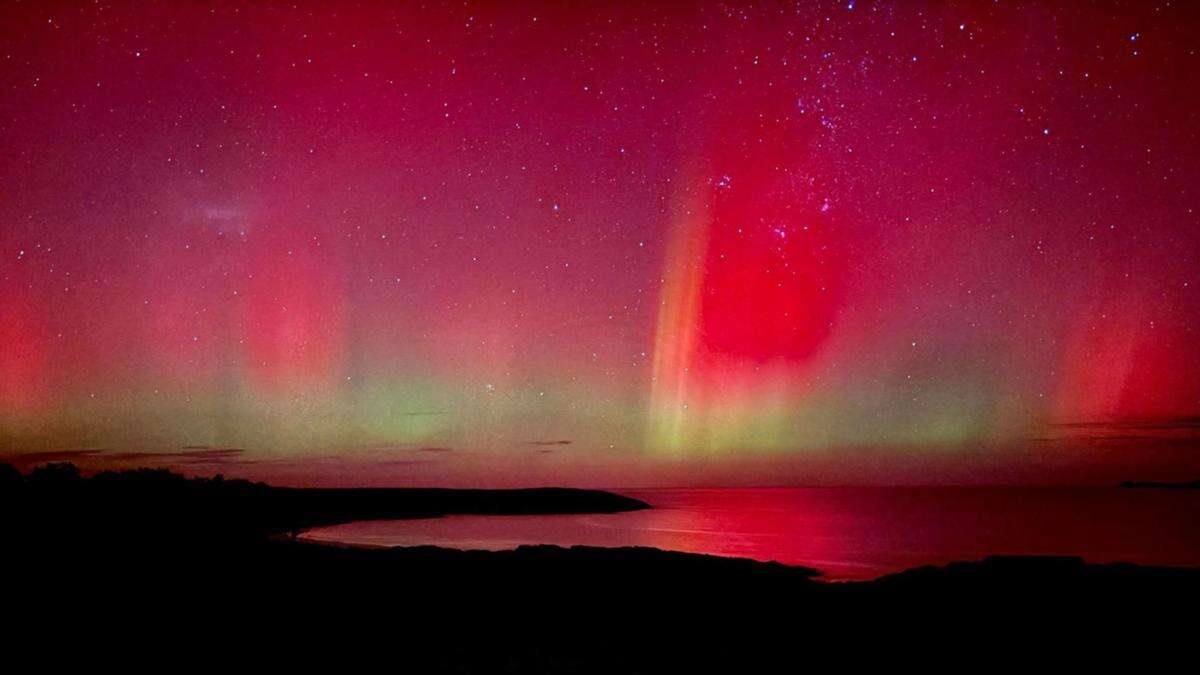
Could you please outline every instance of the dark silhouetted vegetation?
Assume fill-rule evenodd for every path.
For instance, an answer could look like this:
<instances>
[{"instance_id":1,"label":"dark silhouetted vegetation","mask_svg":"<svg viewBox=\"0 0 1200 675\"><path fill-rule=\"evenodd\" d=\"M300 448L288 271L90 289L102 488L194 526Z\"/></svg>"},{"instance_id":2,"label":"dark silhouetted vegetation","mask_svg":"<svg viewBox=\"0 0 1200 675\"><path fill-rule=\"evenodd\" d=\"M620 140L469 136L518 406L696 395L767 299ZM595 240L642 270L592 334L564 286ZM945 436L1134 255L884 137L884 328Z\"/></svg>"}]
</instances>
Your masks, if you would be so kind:
<instances>
[{"instance_id":1,"label":"dark silhouetted vegetation","mask_svg":"<svg viewBox=\"0 0 1200 675\"><path fill-rule=\"evenodd\" d=\"M0 463L0 483L16 482L22 480L23 477L19 470L10 463Z\"/></svg>"},{"instance_id":2,"label":"dark silhouetted vegetation","mask_svg":"<svg viewBox=\"0 0 1200 675\"><path fill-rule=\"evenodd\" d=\"M57 462L36 467L27 477L27 481L40 482L73 482L82 480L81 471L71 462Z\"/></svg>"}]
</instances>

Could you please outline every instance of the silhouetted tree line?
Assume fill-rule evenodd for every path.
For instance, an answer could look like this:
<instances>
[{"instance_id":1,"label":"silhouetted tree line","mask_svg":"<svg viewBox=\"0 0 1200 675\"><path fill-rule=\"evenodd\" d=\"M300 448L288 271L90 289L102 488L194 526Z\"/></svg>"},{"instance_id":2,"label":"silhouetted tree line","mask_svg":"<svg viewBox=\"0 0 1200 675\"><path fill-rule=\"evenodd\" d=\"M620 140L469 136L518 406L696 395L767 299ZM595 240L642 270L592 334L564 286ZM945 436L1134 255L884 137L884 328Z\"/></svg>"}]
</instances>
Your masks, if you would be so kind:
<instances>
[{"instance_id":1,"label":"silhouetted tree line","mask_svg":"<svg viewBox=\"0 0 1200 675\"><path fill-rule=\"evenodd\" d=\"M24 478L18 469L11 464L7 463L0 463L0 484L20 481Z\"/></svg>"},{"instance_id":2,"label":"silhouetted tree line","mask_svg":"<svg viewBox=\"0 0 1200 675\"><path fill-rule=\"evenodd\" d=\"M223 474L217 474L211 477L197 477L191 478L168 469L141 467L129 469L101 471L92 476L89 480L103 482L181 483L188 482L202 485L206 484L255 485L266 487L266 483L255 483L241 479L226 480ZM37 466L24 476L12 463L0 463L0 484L25 481L34 482L67 482L88 480L76 465L70 462L54 462Z\"/></svg>"},{"instance_id":3,"label":"silhouetted tree line","mask_svg":"<svg viewBox=\"0 0 1200 675\"><path fill-rule=\"evenodd\" d=\"M23 476L17 468L11 464L7 463L0 464L0 483L12 483L26 480L34 482L54 482L77 481L83 479L82 472L71 462L57 462L37 466L27 476Z\"/></svg>"}]
</instances>

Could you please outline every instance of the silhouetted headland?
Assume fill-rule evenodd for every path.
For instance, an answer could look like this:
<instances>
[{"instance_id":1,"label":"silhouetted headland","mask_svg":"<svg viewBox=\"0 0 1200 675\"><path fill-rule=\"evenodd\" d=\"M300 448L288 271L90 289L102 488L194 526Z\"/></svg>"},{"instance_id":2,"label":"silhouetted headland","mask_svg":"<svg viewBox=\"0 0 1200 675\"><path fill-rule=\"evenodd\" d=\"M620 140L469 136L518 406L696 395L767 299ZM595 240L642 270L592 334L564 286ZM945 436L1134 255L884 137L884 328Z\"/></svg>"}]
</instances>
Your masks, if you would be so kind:
<instances>
[{"instance_id":1,"label":"silhouetted headland","mask_svg":"<svg viewBox=\"0 0 1200 675\"><path fill-rule=\"evenodd\" d=\"M152 531L156 538L244 539L284 533L293 535L306 528L364 520L426 518L458 514L485 515L525 515L611 513L649 508L648 503L604 491L562 488L541 488L504 490L417 488L287 488L218 476L211 478L188 478L165 469L141 469L101 472L87 479L70 463L53 463L36 468L26 477L7 464L0 471L0 490L6 507L25 514L24 524L44 533L77 530L106 532L108 537Z\"/></svg>"}]
</instances>

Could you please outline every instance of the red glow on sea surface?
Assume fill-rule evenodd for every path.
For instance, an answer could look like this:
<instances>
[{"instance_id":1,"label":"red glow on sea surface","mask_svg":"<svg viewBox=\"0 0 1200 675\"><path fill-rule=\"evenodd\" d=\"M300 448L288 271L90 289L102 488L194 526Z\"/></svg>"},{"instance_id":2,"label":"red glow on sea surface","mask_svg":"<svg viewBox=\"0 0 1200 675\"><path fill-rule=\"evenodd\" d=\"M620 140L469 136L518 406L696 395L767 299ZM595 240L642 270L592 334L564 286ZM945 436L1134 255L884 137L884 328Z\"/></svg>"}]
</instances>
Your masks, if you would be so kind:
<instances>
[{"instance_id":1,"label":"red glow on sea surface","mask_svg":"<svg viewBox=\"0 0 1200 675\"><path fill-rule=\"evenodd\" d=\"M400 521L367 521L311 530L305 538L352 544L394 546L434 545L453 548L501 550L527 544L648 547L786 563L816 568L833 580L867 579L913 567L977 559L992 555L1074 555L1096 563L1124 561L1150 565L1200 566L1200 535L1193 524L1200 521L1200 492L1187 490L1151 490L1108 488L945 488L810 488L698 489L621 491L653 504L652 510L606 515L526 516L466 516Z\"/></svg>"}]
</instances>

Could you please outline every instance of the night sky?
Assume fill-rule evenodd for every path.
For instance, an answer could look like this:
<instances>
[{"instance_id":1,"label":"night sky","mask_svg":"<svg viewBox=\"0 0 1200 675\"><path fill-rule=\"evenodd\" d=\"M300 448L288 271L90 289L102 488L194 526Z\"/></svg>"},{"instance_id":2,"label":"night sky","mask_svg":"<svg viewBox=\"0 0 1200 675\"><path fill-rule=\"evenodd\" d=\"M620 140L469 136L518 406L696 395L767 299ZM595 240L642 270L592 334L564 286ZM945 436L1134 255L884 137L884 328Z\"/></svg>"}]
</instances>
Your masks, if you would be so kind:
<instances>
[{"instance_id":1,"label":"night sky","mask_svg":"<svg viewBox=\"0 0 1200 675\"><path fill-rule=\"evenodd\" d=\"M393 6L389 3L4 3L0 20L0 453L23 464L68 458L87 468L150 465L300 484L443 485L686 485L854 483L1091 483L1131 478L1179 480L1200 476L1200 56L1200 8L1185 2L849 3L466 3Z\"/></svg>"}]
</instances>

